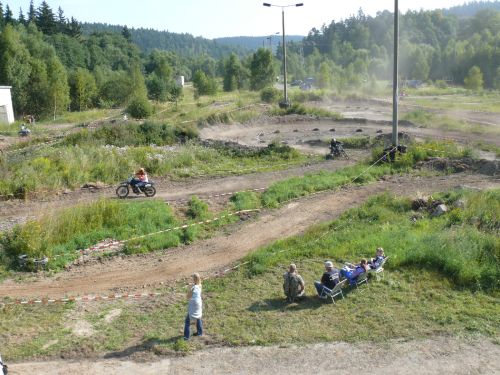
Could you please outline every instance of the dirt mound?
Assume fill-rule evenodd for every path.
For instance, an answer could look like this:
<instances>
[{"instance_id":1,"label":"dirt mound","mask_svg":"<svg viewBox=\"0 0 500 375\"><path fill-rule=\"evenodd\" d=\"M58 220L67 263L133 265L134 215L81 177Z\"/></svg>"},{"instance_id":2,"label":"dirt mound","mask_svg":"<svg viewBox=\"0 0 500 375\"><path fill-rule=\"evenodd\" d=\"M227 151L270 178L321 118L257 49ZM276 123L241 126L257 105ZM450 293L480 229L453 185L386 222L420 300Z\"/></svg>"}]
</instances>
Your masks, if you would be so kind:
<instances>
[{"instance_id":1,"label":"dirt mound","mask_svg":"<svg viewBox=\"0 0 500 375\"><path fill-rule=\"evenodd\" d=\"M459 173L467 171L473 171L482 174L495 177L500 175L500 162L497 160L477 160L470 158L448 159L450 158L433 157L417 164L417 168L424 168L442 171L451 171L454 173Z\"/></svg>"}]
</instances>

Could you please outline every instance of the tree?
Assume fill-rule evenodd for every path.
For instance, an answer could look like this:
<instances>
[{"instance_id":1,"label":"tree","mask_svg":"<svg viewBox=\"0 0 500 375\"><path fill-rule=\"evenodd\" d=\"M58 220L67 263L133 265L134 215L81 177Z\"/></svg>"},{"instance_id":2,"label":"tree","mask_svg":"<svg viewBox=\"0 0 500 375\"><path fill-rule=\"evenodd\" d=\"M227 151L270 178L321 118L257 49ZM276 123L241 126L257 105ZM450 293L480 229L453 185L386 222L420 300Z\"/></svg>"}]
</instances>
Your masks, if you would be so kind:
<instances>
[{"instance_id":1,"label":"tree","mask_svg":"<svg viewBox=\"0 0 500 375\"><path fill-rule=\"evenodd\" d=\"M236 55L232 53L224 65L224 70L223 87L224 91L228 92L233 91L241 87L241 83L240 76L241 68L240 63Z\"/></svg>"},{"instance_id":2,"label":"tree","mask_svg":"<svg viewBox=\"0 0 500 375\"><path fill-rule=\"evenodd\" d=\"M494 83L494 88L500 91L500 67L498 67L496 71L496 75Z\"/></svg>"},{"instance_id":3,"label":"tree","mask_svg":"<svg viewBox=\"0 0 500 375\"><path fill-rule=\"evenodd\" d=\"M27 21L28 23L32 22L36 22L36 12L33 0L31 0L29 8Z\"/></svg>"},{"instance_id":4,"label":"tree","mask_svg":"<svg viewBox=\"0 0 500 375\"><path fill-rule=\"evenodd\" d=\"M0 83L12 86L12 95L14 107L17 112L24 112L28 99L28 86L31 72L30 55L27 49L22 42L20 36L11 25L7 25L0 35Z\"/></svg>"},{"instance_id":5,"label":"tree","mask_svg":"<svg viewBox=\"0 0 500 375\"><path fill-rule=\"evenodd\" d=\"M273 58L271 52L267 49L260 48L257 52L253 54L250 66L251 74L250 80L251 90L260 90L267 86L272 84L275 80L275 74L273 66Z\"/></svg>"},{"instance_id":6,"label":"tree","mask_svg":"<svg viewBox=\"0 0 500 375\"><path fill-rule=\"evenodd\" d=\"M39 7L36 12L36 24L38 27L44 34L49 35L55 34L57 31L57 25L54 14L52 10L46 1L43 1Z\"/></svg>"},{"instance_id":7,"label":"tree","mask_svg":"<svg viewBox=\"0 0 500 375\"><path fill-rule=\"evenodd\" d=\"M18 22L23 25L26 24L26 20L22 10L22 8L20 8L19 11Z\"/></svg>"},{"instance_id":8,"label":"tree","mask_svg":"<svg viewBox=\"0 0 500 375\"><path fill-rule=\"evenodd\" d=\"M169 101L171 102L175 102L176 107L177 107L178 101L182 98L183 94L183 90L181 86L176 84L173 84L170 89L169 92Z\"/></svg>"},{"instance_id":9,"label":"tree","mask_svg":"<svg viewBox=\"0 0 500 375\"><path fill-rule=\"evenodd\" d=\"M217 83L215 78L209 77L201 70L197 70L193 77L193 85L196 90L196 96L209 95L215 95L217 91Z\"/></svg>"},{"instance_id":10,"label":"tree","mask_svg":"<svg viewBox=\"0 0 500 375\"><path fill-rule=\"evenodd\" d=\"M97 88L94 76L87 70L83 68L78 68L71 76L69 81L70 85L71 107L72 108L80 111L88 109L92 106L97 95Z\"/></svg>"},{"instance_id":11,"label":"tree","mask_svg":"<svg viewBox=\"0 0 500 375\"><path fill-rule=\"evenodd\" d=\"M81 24L73 17L71 17L71 20L68 25L66 29L66 33L70 36L76 39L80 39L81 35L82 35Z\"/></svg>"},{"instance_id":12,"label":"tree","mask_svg":"<svg viewBox=\"0 0 500 375\"><path fill-rule=\"evenodd\" d=\"M48 59L47 64L48 84L49 82L48 97L50 100L50 104L52 108L52 112L55 120L56 115L66 111L70 102L68 79L66 70L58 58L55 56Z\"/></svg>"},{"instance_id":13,"label":"tree","mask_svg":"<svg viewBox=\"0 0 500 375\"><path fill-rule=\"evenodd\" d=\"M328 63L324 61L320 64L318 78L317 76L318 86L320 88L327 88L331 87L331 73L330 68Z\"/></svg>"},{"instance_id":14,"label":"tree","mask_svg":"<svg viewBox=\"0 0 500 375\"><path fill-rule=\"evenodd\" d=\"M161 102L165 102L168 98L168 86L166 81L161 78L154 72L147 77L146 84L148 93L148 97L153 100Z\"/></svg>"},{"instance_id":15,"label":"tree","mask_svg":"<svg viewBox=\"0 0 500 375\"><path fill-rule=\"evenodd\" d=\"M15 23L15 19L13 18L13 14L8 4L7 3L3 17L4 19L4 24L13 24Z\"/></svg>"},{"instance_id":16,"label":"tree","mask_svg":"<svg viewBox=\"0 0 500 375\"><path fill-rule=\"evenodd\" d=\"M68 23L68 22L61 7L58 7L57 26L57 31L60 33L67 33Z\"/></svg>"},{"instance_id":17,"label":"tree","mask_svg":"<svg viewBox=\"0 0 500 375\"><path fill-rule=\"evenodd\" d=\"M2 2L0 0L0 32L1 30L4 25L4 14Z\"/></svg>"},{"instance_id":18,"label":"tree","mask_svg":"<svg viewBox=\"0 0 500 375\"><path fill-rule=\"evenodd\" d=\"M469 70L468 74L464 80L465 87L470 90L481 90L483 87L484 82L483 79L483 75L480 68L478 66L474 66Z\"/></svg>"},{"instance_id":19,"label":"tree","mask_svg":"<svg viewBox=\"0 0 500 375\"><path fill-rule=\"evenodd\" d=\"M130 44L132 41L132 36L130 31L126 25L125 25L122 30L122 35Z\"/></svg>"}]
</instances>

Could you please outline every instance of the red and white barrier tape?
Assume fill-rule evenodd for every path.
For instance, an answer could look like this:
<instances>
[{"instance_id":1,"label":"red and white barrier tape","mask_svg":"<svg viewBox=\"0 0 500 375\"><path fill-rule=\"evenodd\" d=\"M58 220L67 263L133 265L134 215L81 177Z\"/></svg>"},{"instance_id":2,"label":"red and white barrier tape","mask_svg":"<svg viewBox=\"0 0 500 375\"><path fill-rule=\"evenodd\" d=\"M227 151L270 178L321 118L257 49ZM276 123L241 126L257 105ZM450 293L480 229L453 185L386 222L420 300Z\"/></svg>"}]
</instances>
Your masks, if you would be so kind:
<instances>
[{"instance_id":1,"label":"red and white barrier tape","mask_svg":"<svg viewBox=\"0 0 500 375\"><path fill-rule=\"evenodd\" d=\"M123 240L112 240L101 245L96 245L84 250L77 250L76 252L80 254L92 253L99 252L109 249L111 247L125 244L125 243L144 238L164 233L185 229L196 226L200 225L209 224L213 222L219 221L226 218L236 216L242 214L262 211L259 209L252 209L250 210L243 210L232 213L230 213L217 217L203 221L198 222L179 226L159 231L138 236ZM52 258L59 258L65 255L56 255Z\"/></svg>"},{"instance_id":2,"label":"red and white barrier tape","mask_svg":"<svg viewBox=\"0 0 500 375\"><path fill-rule=\"evenodd\" d=\"M52 298L40 298L0 302L0 308L5 306L16 305L46 305L60 303L83 302L105 301L128 300L137 300L145 298L155 298L166 294L167 293L155 292L148 293L129 293L101 295L97 294L76 297ZM230 272L250 263L251 262L247 261L221 271L216 271L211 275L203 277L206 280L217 277L221 277Z\"/></svg>"}]
</instances>

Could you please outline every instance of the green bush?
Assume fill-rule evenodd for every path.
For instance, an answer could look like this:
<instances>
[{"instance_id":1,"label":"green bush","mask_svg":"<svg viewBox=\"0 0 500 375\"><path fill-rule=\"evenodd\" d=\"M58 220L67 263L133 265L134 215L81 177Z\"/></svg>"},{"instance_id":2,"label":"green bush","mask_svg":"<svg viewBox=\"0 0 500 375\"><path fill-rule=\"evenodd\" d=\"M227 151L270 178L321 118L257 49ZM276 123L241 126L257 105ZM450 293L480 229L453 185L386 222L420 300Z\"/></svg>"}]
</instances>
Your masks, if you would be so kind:
<instances>
[{"instance_id":1,"label":"green bush","mask_svg":"<svg viewBox=\"0 0 500 375\"><path fill-rule=\"evenodd\" d=\"M235 211L247 210L260 208L261 204L259 195L257 193L248 191L246 192L239 192L233 195L230 200L234 207Z\"/></svg>"},{"instance_id":2,"label":"green bush","mask_svg":"<svg viewBox=\"0 0 500 375\"><path fill-rule=\"evenodd\" d=\"M208 208L208 204L204 202L197 197L193 196L188 203L188 209L186 213L189 218L197 220L204 220L208 218L209 214Z\"/></svg>"},{"instance_id":3,"label":"green bush","mask_svg":"<svg viewBox=\"0 0 500 375\"><path fill-rule=\"evenodd\" d=\"M266 103L276 103L280 100L281 96L281 92L275 88L273 87L265 87L261 92L261 100Z\"/></svg>"},{"instance_id":4,"label":"green bush","mask_svg":"<svg viewBox=\"0 0 500 375\"><path fill-rule=\"evenodd\" d=\"M127 113L132 117L138 119L144 119L149 117L153 112L153 107L146 97L139 97L139 96L132 99L129 103L127 107Z\"/></svg>"}]
</instances>

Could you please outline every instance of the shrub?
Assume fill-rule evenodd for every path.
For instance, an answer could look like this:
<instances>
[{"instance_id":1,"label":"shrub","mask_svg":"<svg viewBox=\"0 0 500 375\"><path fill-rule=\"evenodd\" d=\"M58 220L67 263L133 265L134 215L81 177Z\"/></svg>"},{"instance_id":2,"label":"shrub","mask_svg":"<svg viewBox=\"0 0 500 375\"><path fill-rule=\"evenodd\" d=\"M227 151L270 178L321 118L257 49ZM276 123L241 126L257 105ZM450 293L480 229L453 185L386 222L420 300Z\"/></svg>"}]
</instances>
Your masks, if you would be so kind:
<instances>
[{"instance_id":1,"label":"shrub","mask_svg":"<svg viewBox=\"0 0 500 375\"><path fill-rule=\"evenodd\" d=\"M261 92L261 99L263 102L270 103L276 103L280 100L281 96L281 92L275 88L273 87L265 87Z\"/></svg>"},{"instance_id":2,"label":"shrub","mask_svg":"<svg viewBox=\"0 0 500 375\"><path fill-rule=\"evenodd\" d=\"M146 97L137 96L130 101L127 109L127 113L132 117L138 119L143 119L149 117L153 112L153 108L151 104Z\"/></svg>"},{"instance_id":3,"label":"shrub","mask_svg":"<svg viewBox=\"0 0 500 375\"><path fill-rule=\"evenodd\" d=\"M238 192L232 196L230 200L234 207L236 211L255 209L259 208L261 206L260 202L260 198L258 194L254 192Z\"/></svg>"},{"instance_id":4,"label":"shrub","mask_svg":"<svg viewBox=\"0 0 500 375\"><path fill-rule=\"evenodd\" d=\"M186 213L191 219L203 220L207 218L208 216L208 204L204 202L194 195L190 200L188 204L188 209Z\"/></svg>"}]
</instances>

